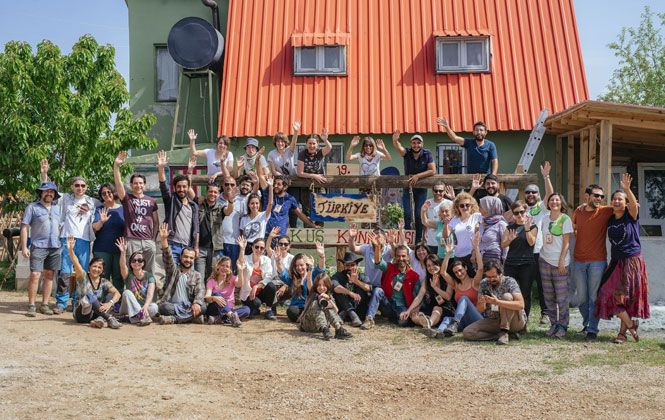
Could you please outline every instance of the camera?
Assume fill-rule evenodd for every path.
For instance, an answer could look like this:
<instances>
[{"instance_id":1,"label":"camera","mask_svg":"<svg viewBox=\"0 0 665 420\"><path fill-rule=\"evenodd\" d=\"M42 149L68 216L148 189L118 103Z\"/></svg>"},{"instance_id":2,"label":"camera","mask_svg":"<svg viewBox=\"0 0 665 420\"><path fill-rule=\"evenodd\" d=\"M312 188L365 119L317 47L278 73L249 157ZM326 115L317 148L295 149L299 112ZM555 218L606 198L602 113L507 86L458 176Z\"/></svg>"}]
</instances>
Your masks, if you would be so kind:
<instances>
[{"instance_id":1,"label":"camera","mask_svg":"<svg viewBox=\"0 0 665 420\"><path fill-rule=\"evenodd\" d=\"M482 293L482 295L487 296L491 296L491 294L489 290L483 290Z\"/></svg>"},{"instance_id":2,"label":"camera","mask_svg":"<svg viewBox=\"0 0 665 420\"><path fill-rule=\"evenodd\" d=\"M328 308L330 304L330 300L329 297L325 296L320 296L318 300L319 305L321 309L326 309Z\"/></svg>"}]
</instances>

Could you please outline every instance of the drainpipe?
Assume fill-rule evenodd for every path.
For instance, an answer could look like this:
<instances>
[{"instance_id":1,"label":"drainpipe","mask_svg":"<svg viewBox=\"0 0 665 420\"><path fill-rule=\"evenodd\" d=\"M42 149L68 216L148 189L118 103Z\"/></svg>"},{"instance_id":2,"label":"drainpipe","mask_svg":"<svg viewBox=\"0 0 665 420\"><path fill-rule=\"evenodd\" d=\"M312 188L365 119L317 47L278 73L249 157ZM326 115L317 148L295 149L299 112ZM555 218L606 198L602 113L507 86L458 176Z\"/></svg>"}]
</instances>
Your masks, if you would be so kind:
<instances>
[{"instance_id":1,"label":"drainpipe","mask_svg":"<svg viewBox=\"0 0 665 420\"><path fill-rule=\"evenodd\" d=\"M212 10L213 19L213 24L216 30L220 32L220 23L218 6L215 0L202 0L203 5L204 5L211 8Z\"/></svg>"}]
</instances>

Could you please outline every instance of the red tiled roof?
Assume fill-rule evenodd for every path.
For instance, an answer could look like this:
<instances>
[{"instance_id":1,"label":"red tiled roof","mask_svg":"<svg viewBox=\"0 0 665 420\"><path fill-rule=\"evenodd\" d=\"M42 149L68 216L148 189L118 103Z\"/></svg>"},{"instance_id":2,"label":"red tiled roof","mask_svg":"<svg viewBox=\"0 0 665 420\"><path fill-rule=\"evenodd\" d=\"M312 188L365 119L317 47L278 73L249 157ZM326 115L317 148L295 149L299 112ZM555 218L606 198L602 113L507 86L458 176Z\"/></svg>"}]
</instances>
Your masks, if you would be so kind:
<instances>
[{"instance_id":1,"label":"red tiled roof","mask_svg":"<svg viewBox=\"0 0 665 420\"><path fill-rule=\"evenodd\" d=\"M471 131L474 121L484 120L491 130L530 130L542 109L558 112L589 98L572 0L229 0L227 40L221 98L219 133L231 136L255 136L272 135L278 131L290 132L293 120L302 120L301 133L319 132L325 126L331 134L410 132L438 132L436 116L448 116L455 131ZM491 71L487 73L463 74L435 74L435 37L466 34L473 35L489 34L491 39ZM293 76L293 46L330 44L347 44L347 76Z\"/></svg>"}]
</instances>

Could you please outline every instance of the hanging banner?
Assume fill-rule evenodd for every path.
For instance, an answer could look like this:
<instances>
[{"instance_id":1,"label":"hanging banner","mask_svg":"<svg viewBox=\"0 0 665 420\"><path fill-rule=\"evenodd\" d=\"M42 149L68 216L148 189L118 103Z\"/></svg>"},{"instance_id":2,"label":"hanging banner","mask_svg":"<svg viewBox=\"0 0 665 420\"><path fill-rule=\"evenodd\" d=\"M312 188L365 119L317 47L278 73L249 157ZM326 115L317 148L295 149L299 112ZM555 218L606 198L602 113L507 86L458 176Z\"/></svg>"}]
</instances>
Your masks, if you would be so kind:
<instances>
[{"instance_id":1,"label":"hanging banner","mask_svg":"<svg viewBox=\"0 0 665 420\"><path fill-rule=\"evenodd\" d=\"M349 241L348 228L341 228L337 229L333 228L311 229L307 228L288 228L288 235L292 245L307 244L315 244L316 241L322 242L326 245L339 245L337 246L347 245ZM359 245L370 243L368 234L373 231L370 229L359 229L356 238L355 243ZM410 246L415 243L415 230L405 230L404 237ZM400 235L397 240L402 244L403 240Z\"/></svg>"},{"instance_id":2,"label":"hanging banner","mask_svg":"<svg viewBox=\"0 0 665 420\"><path fill-rule=\"evenodd\" d=\"M329 194L311 193L311 213L310 217L312 221L337 222L376 222L377 218L377 206L375 201L366 194Z\"/></svg>"}]
</instances>

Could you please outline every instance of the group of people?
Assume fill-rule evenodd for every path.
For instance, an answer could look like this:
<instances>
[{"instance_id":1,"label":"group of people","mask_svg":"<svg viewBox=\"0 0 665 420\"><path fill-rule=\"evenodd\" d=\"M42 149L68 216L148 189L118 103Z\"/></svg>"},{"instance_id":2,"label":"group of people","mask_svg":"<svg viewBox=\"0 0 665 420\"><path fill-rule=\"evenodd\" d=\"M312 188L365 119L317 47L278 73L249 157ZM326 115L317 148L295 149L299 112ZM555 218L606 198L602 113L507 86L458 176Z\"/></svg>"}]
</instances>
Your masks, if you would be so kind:
<instances>
[{"instance_id":1,"label":"group of people","mask_svg":"<svg viewBox=\"0 0 665 420\"><path fill-rule=\"evenodd\" d=\"M553 189L548 161L540 167L547 192L542 200L538 185L526 186L523 200L513 201L499 192L498 159L495 145L485 138L488 130L482 122L475 123L472 140L457 136L442 117L436 120L452 140L467 149L467 171L475 174L469 191L457 191L439 182L433 186L430 200L427 189L417 187L419 179L436 174L432 155L419 135L412 135L408 149L401 146L398 131L392 135L393 146L404 159L405 173L410 176L412 188L405 190L405 217L398 229L415 227L417 242L412 250L403 240L403 233L375 228L366 244L359 244L357 226L349 226L349 252L337 261L345 268L331 276L326 272L324 244L317 243L317 260L303 253L291 254L288 230L299 218L308 227L320 227L308 218L309 192L289 188L289 175L309 178L323 186L326 182L322 161L331 149L327 132L308 136L304 150L294 159L300 122L294 122L291 142L284 133L276 133L267 161L257 139L247 138L243 155L234 160L227 136L219 137L216 149L196 150L196 132L189 130L191 156L187 174L173 176L170 186L166 179L167 155L163 150L156 155L164 218L160 225L157 201L145 194L146 176L136 173L129 178L130 191L126 191L120 171L127 154L121 151L113 163L114 182L101 185L96 199L87 195L87 181L81 177L72 178L72 193L60 194L48 177L49 161L41 161L42 184L37 190L38 199L27 207L22 220L21 241L23 256L31 259L27 316L62 314L71 296L75 321L98 327L120 328L125 321L137 325L187 323L228 324L238 328L244 320L261 314L267 319L276 320L278 304L288 304L286 315L304 331L322 333L325 339L351 337L344 325L371 330L378 314L399 326L418 325L428 337L447 338L461 331L467 340L495 340L502 345L525 330L530 313L533 282L538 286L541 313L539 322L552 325L546 335L563 338L567 331L571 273L584 322L583 334L590 340L597 338L599 320L617 316L623 321L616 342L624 342L629 332L637 342L638 318L649 318L648 285L639 240L638 203L630 189L631 177L625 173L610 206L600 206L605 192L597 185L588 186L584 203L569 217L564 197ZM362 175L379 175L380 161L393 159L381 140L353 137L346 160L359 160ZM203 197L197 197L190 179L199 158L206 158L209 181ZM154 274L158 243L166 276L160 291ZM41 275L44 279L42 305L35 305ZM611 240L611 261L606 265L605 235ZM57 285L55 307L48 304L54 279ZM571 267L571 233L576 238ZM411 193L417 212L411 213ZM351 152L360 144L360 153Z\"/></svg>"}]
</instances>

